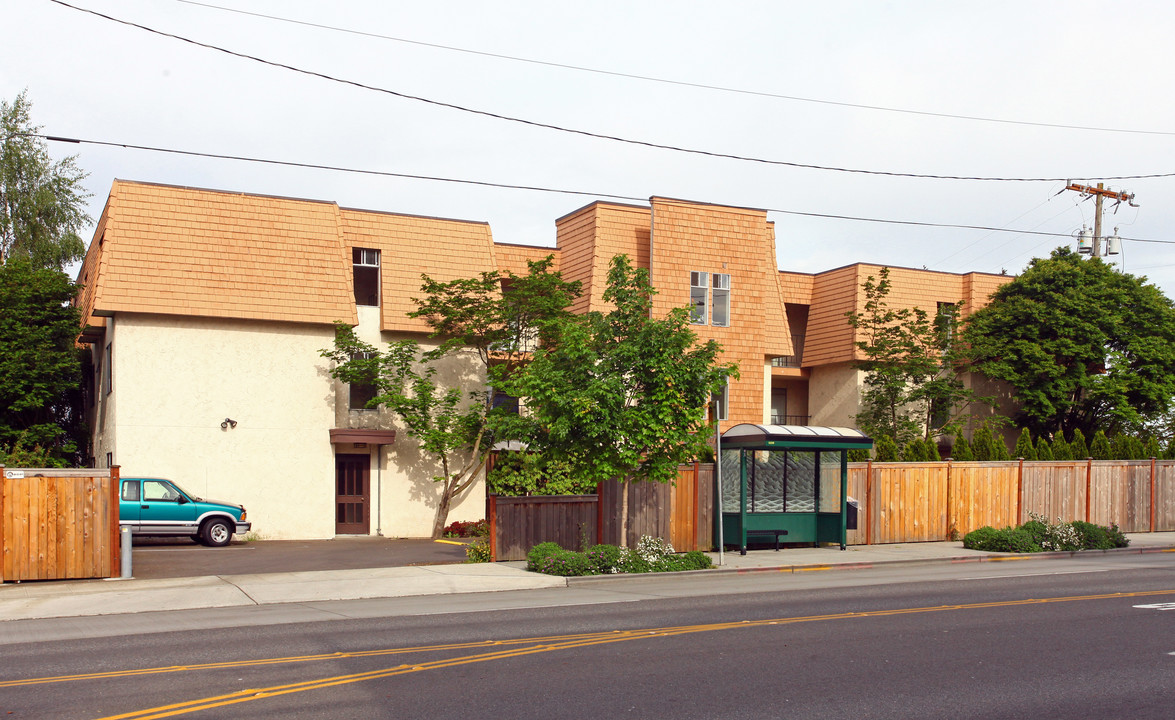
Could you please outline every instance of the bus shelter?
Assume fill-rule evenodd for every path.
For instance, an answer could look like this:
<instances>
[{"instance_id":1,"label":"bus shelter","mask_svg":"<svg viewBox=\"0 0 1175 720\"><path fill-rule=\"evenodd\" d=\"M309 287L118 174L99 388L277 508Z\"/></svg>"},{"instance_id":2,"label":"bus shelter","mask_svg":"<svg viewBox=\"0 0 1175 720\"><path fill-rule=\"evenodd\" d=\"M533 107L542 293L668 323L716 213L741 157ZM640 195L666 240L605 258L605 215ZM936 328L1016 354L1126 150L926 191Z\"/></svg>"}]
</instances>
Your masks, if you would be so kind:
<instances>
[{"instance_id":1,"label":"bus shelter","mask_svg":"<svg viewBox=\"0 0 1175 720\"><path fill-rule=\"evenodd\" d=\"M721 543L738 545L741 553L745 554L749 538L760 538L764 541L795 543L837 543L846 550L847 530L855 526L855 506L850 510L847 488L849 448L872 448L873 440L855 429L839 427L739 424L722 433L719 470L716 474L721 496Z\"/></svg>"}]
</instances>

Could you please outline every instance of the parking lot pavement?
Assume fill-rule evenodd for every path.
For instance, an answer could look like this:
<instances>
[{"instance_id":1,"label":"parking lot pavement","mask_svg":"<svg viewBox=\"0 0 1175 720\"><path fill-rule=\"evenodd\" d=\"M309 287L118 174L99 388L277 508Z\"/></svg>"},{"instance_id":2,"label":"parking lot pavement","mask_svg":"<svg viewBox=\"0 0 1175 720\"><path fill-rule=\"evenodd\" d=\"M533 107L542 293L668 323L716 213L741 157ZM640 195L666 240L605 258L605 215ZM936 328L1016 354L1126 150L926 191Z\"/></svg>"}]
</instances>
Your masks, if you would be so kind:
<instances>
[{"instance_id":1,"label":"parking lot pavement","mask_svg":"<svg viewBox=\"0 0 1175 720\"><path fill-rule=\"evenodd\" d=\"M425 539L399 539L366 536L362 537L343 537L327 540L281 540L235 541L226 547L215 548L205 547L185 538L139 538L135 540L132 560L134 578L149 579L355 569L462 563L466 558L464 545Z\"/></svg>"}]
</instances>

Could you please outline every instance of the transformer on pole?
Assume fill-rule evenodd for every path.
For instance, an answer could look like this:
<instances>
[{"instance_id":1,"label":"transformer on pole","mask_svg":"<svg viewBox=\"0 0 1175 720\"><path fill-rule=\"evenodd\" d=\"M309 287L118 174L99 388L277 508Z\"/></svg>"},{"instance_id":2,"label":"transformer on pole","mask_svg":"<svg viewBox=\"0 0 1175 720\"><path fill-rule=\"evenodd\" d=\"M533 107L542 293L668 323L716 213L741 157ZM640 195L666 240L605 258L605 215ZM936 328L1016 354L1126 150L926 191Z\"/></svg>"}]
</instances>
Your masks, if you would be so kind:
<instances>
[{"instance_id":1,"label":"transformer on pole","mask_svg":"<svg viewBox=\"0 0 1175 720\"><path fill-rule=\"evenodd\" d=\"M1102 237L1102 224L1103 202L1106 197L1116 200L1117 205L1125 201L1132 207L1139 207L1134 201L1134 194L1123 191L1115 191L1107 189L1099 182L1096 187L1069 182L1065 189L1078 192L1086 196L1093 196L1095 200L1094 226L1092 233L1084 226L1078 236L1078 252L1082 254L1090 254L1094 257L1102 257L1102 241L1105 240L1106 255L1115 255L1120 253L1121 241L1116 228L1113 236L1106 238Z\"/></svg>"}]
</instances>

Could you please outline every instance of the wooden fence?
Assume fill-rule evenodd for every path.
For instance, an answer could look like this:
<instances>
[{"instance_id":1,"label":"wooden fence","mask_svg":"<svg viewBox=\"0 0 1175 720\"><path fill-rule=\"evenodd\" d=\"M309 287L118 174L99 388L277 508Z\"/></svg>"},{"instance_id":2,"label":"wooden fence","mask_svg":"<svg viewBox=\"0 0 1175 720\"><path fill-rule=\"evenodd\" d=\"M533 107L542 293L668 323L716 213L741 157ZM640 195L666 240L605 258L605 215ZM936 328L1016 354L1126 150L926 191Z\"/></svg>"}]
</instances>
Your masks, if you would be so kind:
<instances>
[{"instance_id":1,"label":"wooden fence","mask_svg":"<svg viewBox=\"0 0 1175 720\"><path fill-rule=\"evenodd\" d=\"M118 576L120 570L119 542L118 467L108 470L0 469L0 582L81 578L106 578Z\"/></svg>"},{"instance_id":2,"label":"wooden fence","mask_svg":"<svg viewBox=\"0 0 1175 720\"><path fill-rule=\"evenodd\" d=\"M1021 524L1034 512L1051 520L1084 520L1104 525L1117 524L1123 532L1175 531L1175 461L1086 461L875 463L849 463L848 495L859 502L858 529L847 532L849 545L938 541L960 537L982 526L1002 527ZM538 542L553 540L568 548L580 548L582 540L620 544L621 484L607 483L593 496L497 498L488 510L496 559L524 559L526 550ZM714 489L713 464L682 466L676 484L629 483L629 546L643 534L663 538L680 551L713 548ZM821 489L832 498L832 484ZM590 511L577 507L589 503Z\"/></svg>"},{"instance_id":3,"label":"wooden fence","mask_svg":"<svg viewBox=\"0 0 1175 720\"><path fill-rule=\"evenodd\" d=\"M487 518L490 528L491 554L497 560L522 560L529 549L540 542L553 541L568 549L583 549L597 542L620 545L623 485L618 482L600 484L597 495L511 497L490 495L487 500ZM713 493L713 466L696 464L679 468L678 480L672 484L641 482L628 484L628 522L627 545L633 547L643 534L667 540L679 551L711 548L712 543Z\"/></svg>"},{"instance_id":4,"label":"wooden fence","mask_svg":"<svg viewBox=\"0 0 1175 720\"><path fill-rule=\"evenodd\" d=\"M1117 524L1124 533L1175 530L1175 461L1082 461L883 463L850 463L849 494L860 501L864 512L857 531L849 531L849 544L938 541L963 535L982 526L1002 527L1024 523L1032 512L1051 520L1083 520L1103 525Z\"/></svg>"}]
</instances>

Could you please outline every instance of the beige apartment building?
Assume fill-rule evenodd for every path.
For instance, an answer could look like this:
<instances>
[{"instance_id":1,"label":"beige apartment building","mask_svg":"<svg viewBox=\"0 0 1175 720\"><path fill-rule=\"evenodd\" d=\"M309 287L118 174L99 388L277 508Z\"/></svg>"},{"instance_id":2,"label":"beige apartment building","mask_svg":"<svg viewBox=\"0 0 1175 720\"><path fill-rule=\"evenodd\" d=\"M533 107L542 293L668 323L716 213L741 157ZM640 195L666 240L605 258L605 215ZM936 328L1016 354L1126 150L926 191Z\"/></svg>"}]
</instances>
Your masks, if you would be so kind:
<instances>
[{"instance_id":1,"label":"beige apartment building","mask_svg":"<svg viewBox=\"0 0 1175 720\"><path fill-rule=\"evenodd\" d=\"M647 207L596 201L556 220L555 248L494 242L488 224L343 208L334 203L122 181L115 181L79 275L83 343L89 345L92 371L88 391L95 466L121 465L123 475L167 476L196 494L243 503L257 533L266 538L321 538L350 533L410 537L428 535L438 493L431 466L386 412L362 409L363 399L332 379L320 351L332 345L334 321L352 324L366 341L383 345L409 336L427 343L425 322L407 317L424 272L441 282L495 269L525 274L527 261L552 255L564 278L584 283L576 311L601 308L608 263L619 252L648 270L656 291L654 313L690 305L698 336L717 340L741 371L727 389L724 426L742 422L852 426L861 384L854 333L844 314L862 307L861 284L881 266L855 264L812 275L778 270L774 228L765 211L653 197ZM966 301L965 312L981 307L1007 276L891 268L891 301L935 312L939 303ZM451 520L478 519L484 514L484 487L478 484L452 509ZM454 383L482 382L458 357L441 378ZM789 252L802 252L802 242L788 241Z\"/></svg>"}]
</instances>

